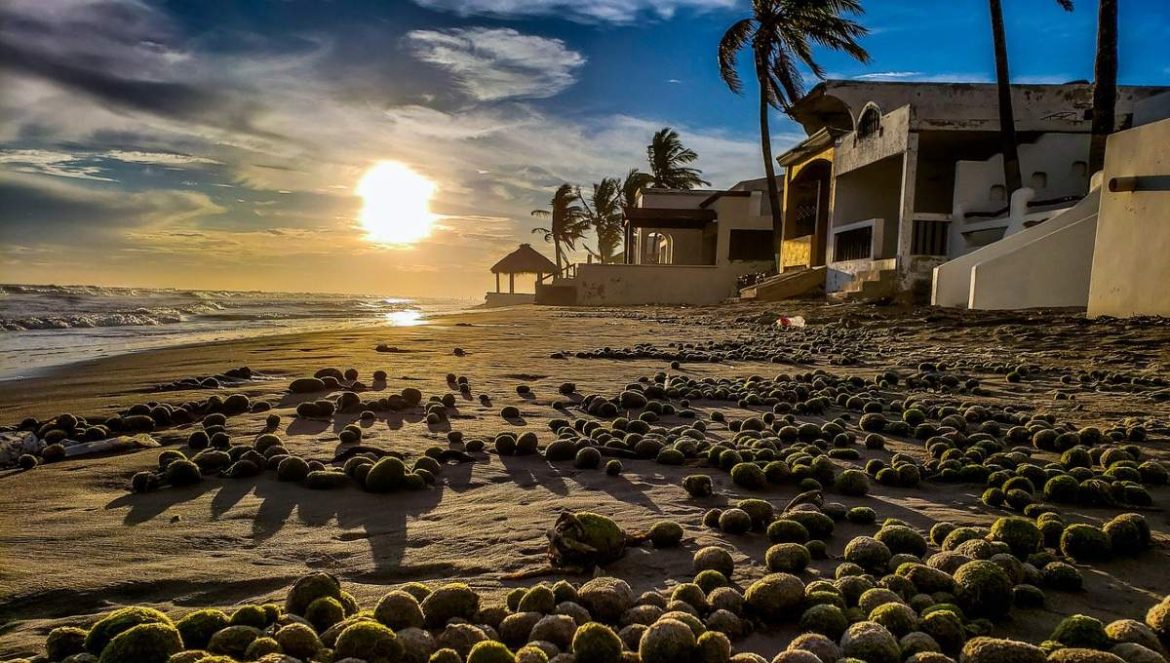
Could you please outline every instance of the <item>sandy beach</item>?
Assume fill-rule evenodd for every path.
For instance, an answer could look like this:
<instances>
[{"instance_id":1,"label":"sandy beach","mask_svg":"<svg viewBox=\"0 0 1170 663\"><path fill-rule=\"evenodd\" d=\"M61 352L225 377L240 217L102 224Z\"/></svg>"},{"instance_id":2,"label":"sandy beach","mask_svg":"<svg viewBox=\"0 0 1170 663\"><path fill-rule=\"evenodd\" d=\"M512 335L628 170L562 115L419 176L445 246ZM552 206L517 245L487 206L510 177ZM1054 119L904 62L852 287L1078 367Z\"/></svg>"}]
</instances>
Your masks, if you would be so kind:
<instances>
[{"instance_id":1,"label":"sandy beach","mask_svg":"<svg viewBox=\"0 0 1170 663\"><path fill-rule=\"evenodd\" d=\"M342 448L337 435L357 414L310 421L293 415L300 397L287 391L289 382L327 367L357 370L362 379L384 369L387 395L414 386L425 396L456 393L447 421L431 426L417 408L362 421L363 443L417 458L453 430L489 440L501 431L535 431L543 447L555 438L548 425L555 418L593 417L574 407L558 411L552 404L593 394L615 397L626 384L662 371L696 379L788 375L817 371L870 378L892 369L909 376L924 362L943 362L983 385L986 393L950 396L953 400L1055 415L1058 420L1107 428L1128 420L1145 425L1147 457L1166 461L1170 404L1163 379L1170 371L1170 326L1164 321L1086 321L1081 313L983 313L818 304L785 304L683 309L580 310L528 307L437 317L419 326L379 327L259 338L138 353L72 365L33 379L0 383L0 424L16 424L28 416L45 420L67 411L96 421L137 403L186 401L237 392L274 405L271 412L231 416L226 428L235 441L251 440L264 430L268 413L283 417L277 432L290 452L328 462ZM630 531L643 531L662 519L676 520L686 532L681 548L634 547L604 572L625 579L637 593L691 580L693 551L710 544L727 547L737 561L734 583L743 587L764 574L768 539L760 534L733 536L702 525L703 513L747 497L762 497L779 506L800 492L794 484L748 492L696 458L679 467L628 459L620 477L531 456L499 456L490 445L471 462L445 466L434 487L412 493L372 494L353 486L322 492L275 480L271 472L247 479L208 478L197 485L134 495L126 488L131 475L156 466L158 450L68 460L0 475L0 658L37 653L50 628L86 624L103 611L129 604L151 605L175 616L196 607L280 600L296 578L316 569L333 573L365 606L402 581L460 579L491 597L534 582L506 578L545 566L546 532L564 509L602 512ZM1086 592L1051 595L1043 609L1016 611L995 633L1039 643L1065 615L1084 612L1106 621L1141 616L1167 592L1170 488L1151 487L1154 508L1142 511L1155 534L1152 551L1082 567ZM871 506L881 520L898 518L926 532L934 522L987 525L1007 512L980 503L980 484L924 482L917 489L875 485L868 496L827 495L834 503ZM227 390L157 391L157 387L185 377L214 375L241 365L253 369L255 379ZM828 541L829 559L815 560L802 575L806 582L833 571L847 542L875 527L841 522ZM737 419L768 410L719 400L691 403L714 441L735 436L710 418L713 411ZM797 632L792 624L735 641L735 649L772 656ZM853 467L900 452L922 455L922 441L888 434L886 450L860 449L860 459L837 463ZM710 341L723 348L707 361L683 360L673 369L669 354ZM679 484L696 471L712 475L715 495L691 499ZM1069 521L1102 523L1119 510L1074 506L1061 508ZM155 432L164 447L183 448L193 424ZM806 317L809 326L769 338L778 314ZM605 348L630 348L647 343L633 359L577 356ZM1024 380L1009 383L1001 367L1035 365ZM471 394L461 397L446 375L467 376ZM842 412L834 409L796 419L821 424ZM575 382L578 396L568 400L557 389L565 381ZM518 407L520 419L500 418L504 406ZM1118 376L1099 380L1080 377L1094 370ZM683 420L667 416L661 423L672 427Z\"/></svg>"}]
</instances>

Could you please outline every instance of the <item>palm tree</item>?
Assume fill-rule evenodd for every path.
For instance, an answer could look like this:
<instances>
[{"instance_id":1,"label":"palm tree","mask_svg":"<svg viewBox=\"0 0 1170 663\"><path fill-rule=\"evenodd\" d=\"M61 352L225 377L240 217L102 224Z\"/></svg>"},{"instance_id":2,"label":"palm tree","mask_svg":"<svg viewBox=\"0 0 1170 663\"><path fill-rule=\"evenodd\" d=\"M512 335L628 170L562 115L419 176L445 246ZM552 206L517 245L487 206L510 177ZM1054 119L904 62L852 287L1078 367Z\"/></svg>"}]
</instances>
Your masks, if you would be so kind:
<instances>
[{"instance_id":1,"label":"palm tree","mask_svg":"<svg viewBox=\"0 0 1170 663\"><path fill-rule=\"evenodd\" d=\"M628 215L627 211L634 206L638 193L653 182L653 176L647 173L641 171L636 168L632 168L627 173L621 185L621 204L624 214Z\"/></svg>"},{"instance_id":2,"label":"palm tree","mask_svg":"<svg viewBox=\"0 0 1170 663\"><path fill-rule=\"evenodd\" d=\"M1005 177L1005 187L1009 196L1023 186L1011 94L1006 37L1001 0L989 0L994 47L1004 173ZM1073 11L1073 0L1055 0L1066 11Z\"/></svg>"},{"instance_id":3,"label":"palm tree","mask_svg":"<svg viewBox=\"0 0 1170 663\"><path fill-rule=\"evenodd\" d=\"M856 41L868 33L867 29L846 16L864 14L860 0L752 0L752 17L739 20L727 30L719 44L718 57L721 78L734 93L742 94L743 85L736 69L738 52L750 45L759 92L759 115L761 142L774 235L777 241L782 237L782 217L770 139L769 107L791 113L792 105L804 95L803 80L797 66L803 62L819 80L825 78L825 72L813 58L812 49L814 44L845 52L862 63L868 62L869 54Z\"/></svg>"},{"instance_id":4,"label":"palm tree","mask_svg":"<svg viewBox=\"0 0 1170 663\"><path fill-rule=\"evenodd\" d=\"M575 242L582 238L589 224L582 209L573 203L575 198L573 187L567 183L559 186L550 202L550 209L538 209L531 212L534 217L550 219L550 228L533 228L532 233L542 233L546 242L551 242L554 246L557 268L563 270L565 262L563 246L575 251Z\"/></svg>"},{"instance_id":5,"label":"palm tree","mask_svg":"<svg viewBox=\"0 0 1170 663\"><path fill-rule=\"evenodd\" d=\"M677 132L669 127L665 127L653 135L651 143L647 148L647 154L652 176L652 184L655 188L678 189L690 189L710 183L701 178L701 170L686 165L697 161L698 156L692 149L684 148Z\"/></svg>"},{"instance_id":6,"label":"palm tree","mask_svg":"<svg viewBox=\"0 0 1170 663\"><path fill-rule=\"evenodd\" d=\"M586 200L578 188L577 196L584 210L584 214L597 235L597 251L591 251L602 263L610 263L614 262L622 241L623 232L622 221L623 215L621 201L622 194L619 182L616 178L605 178L599 183L593 184L590 200Z\"/></svg>"},{"instance_id":7,"label":"palm tree","mask_svg":"<svg viewBox=\"0 0 1170 663\"><path fill-rule=\"evenodd\" d=\"M1117 93L1118 51L1118 7L1117 0L1099 0L1097 41L1094 72L1092 123L1092 132L1089 163L1089 174L1093 173L1104 168L1105 152L1107 137L1115 128L1115 109Z\"/></svg>"}]
</instances>

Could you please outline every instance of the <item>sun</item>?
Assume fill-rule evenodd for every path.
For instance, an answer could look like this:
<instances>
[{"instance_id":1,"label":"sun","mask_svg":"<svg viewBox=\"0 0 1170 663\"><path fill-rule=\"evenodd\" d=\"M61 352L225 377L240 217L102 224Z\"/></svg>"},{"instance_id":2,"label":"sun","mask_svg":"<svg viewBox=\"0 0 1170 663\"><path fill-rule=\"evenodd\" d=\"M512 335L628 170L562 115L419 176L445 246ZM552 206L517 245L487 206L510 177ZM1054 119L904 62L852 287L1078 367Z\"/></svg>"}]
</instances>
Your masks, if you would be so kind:
<instances>
[{"instance_id":1,"label":"sun","mask_svg":"<svg viewBox=\"0 0 1170 663\"><path fill-rule=\"evenodd\" d=\"M435 216L430 210L430 201L437 188L434 182L416 172L404 164L394 161L382 161L375 164L363 175L356 188L356 194L363 199L363 206L358 219L366 234L366 241L387 244L412 244L430 235Z\"/></svg>"}]
</instances>

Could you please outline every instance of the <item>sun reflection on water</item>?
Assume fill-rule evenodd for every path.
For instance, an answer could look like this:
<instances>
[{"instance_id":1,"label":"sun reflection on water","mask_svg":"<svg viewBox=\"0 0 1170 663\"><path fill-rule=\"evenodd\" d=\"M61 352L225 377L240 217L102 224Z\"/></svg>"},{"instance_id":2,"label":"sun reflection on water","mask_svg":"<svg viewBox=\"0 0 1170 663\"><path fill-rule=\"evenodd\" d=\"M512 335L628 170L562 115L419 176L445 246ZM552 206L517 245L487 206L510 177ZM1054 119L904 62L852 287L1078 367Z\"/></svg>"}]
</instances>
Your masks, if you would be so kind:
<instances>
[{"instance_id":1,"label":"sun reflection on water","mask_svg":"<svg viewBox=\"0 0 1170 663\"><path fill-rule=\"evenodd\" d=\"M425 324L423 313L417 309L405 309L386 313L385 318L388 324L392 326L415 326Z\"/></svg>"}]
</instances>

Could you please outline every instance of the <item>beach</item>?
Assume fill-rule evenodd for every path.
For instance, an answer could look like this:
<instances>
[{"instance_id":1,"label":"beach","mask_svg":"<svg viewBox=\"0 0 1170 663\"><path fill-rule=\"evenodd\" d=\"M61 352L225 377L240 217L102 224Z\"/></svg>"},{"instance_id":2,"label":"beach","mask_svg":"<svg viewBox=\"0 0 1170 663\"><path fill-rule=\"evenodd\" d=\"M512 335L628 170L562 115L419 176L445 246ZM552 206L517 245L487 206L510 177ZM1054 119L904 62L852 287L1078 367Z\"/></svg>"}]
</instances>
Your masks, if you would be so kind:
<instances>
[{"instance_id":1,"label":"beach","mask_svg":"<svg viewBox=\"0 0 1170 663\"><path fill-rule=\"evenodd\" d=\"M678 466L624 458L620 477L531 456L496 455L490 441L499 432L536 432L542 448L555 438L548 424L558 418L598 419L571 405L587 394L618 395L626 385L662 372L698 380L803 374L812 371L871 379L893 369L906 376L938 362L982 383L985 393L954 395L954 401L1049 414L1080 426L1142 425L1148 458L1166 461L1170 405L1163 380L1170 368L1170 326L1163 321L1089 321L1075 312L993 313L790 302L698 308L570 309L525 306L430 317L413 326L363 326L155 349L60 366L26 379L0 382L0 424L17 424L27 416L45 420L67 411L96 421L140 402L177 403L235 392L274 405L272 410L228 417L227 432L242 443L264 432L268 414L282 417L276 432L293 454L329 462L341 448L337 433L359 421L363 443L418 458L454 430L489 443L471 462L444 466L435 486L418 491L374 495L352 485L323 492L276 480L270 472L246 479L207 478L195 485L135 494L126 489L131 475L156 466L159 449L61 461L26 471L0 470L0 657L34 654L54 626L89 624L97 614L125 604L151 605L176 616L193 608L281 601L288 586L311 570L332 572L366 606L400 582L460 579L491 598L536 581L509 578L546 566L547 533L563 510L604 513L629 531L644 531L662 519L678 521L685 533L681 548L634 547L603 571L626 580L639 593L691 580L693 551L708 545L726 546L735 559L738 586L765 575L766 537L731 536L702 524L703 513L747 497L762 497L780 506L801 491L793 484L749 492L697 458ZM995 634L1038 642L1066 615L1085 612L1103 619L1140 618L1166 592L1169 488L1149 487L1155 508L1142 511L1154 532L1154 547L1141 555L1084 567L1085 592L1052 595L1043 609L1014 612ZM326 368L356 369L361 381L384 369L386 395L413 386L426 397L455 393L456 403L439 424L428 424L420 410L380 413L371 421L346 412L327 419L296 418L289 382ZM937 521L986 526L1005 512L979 502L982 485L925 481L917 487L875 486L867 496L828 495L846 506L864 505L926 532ZM690 404L714 441L735 437L710 414L743 419L768 408L705 399ZM851 537L872 533L874 527L842 522L827 541L829 558L812 561L804 580L832 573ZM182 378L213 376L246 365L254 376L228 389L161 390ZM756 651L769 658L797 633L792 624L735 642L736 651ZM885 450L865 449L847 467L900 452L922 455L922 441L890 434ZM695 500L680 487L685 475L710 473L716 494ZM1104 523L1118 510L1075 506L1062 509L1070 521ZM183 424L153 433L164 448L183 449L194 424ZM670 357L709 342L718 344L703 361ZM807 320L805 328L774 331L779 314ZM1012 383L999 367L1033 365L1026 378ZM462 396L447 375L466 376L471 392ZM796 417L820 425L838 411ZM748 351L768 338L770 359ZM540 579L583 581L587 576L549 574ZM576 397L558 393L564 382L576 383ZM520 418L501 418L505 406L518 407ZM661 425L678 426L686 421L667 415ZM1094 370L1117 378L1081 379Z\"/></svg>"}]
</instances>

